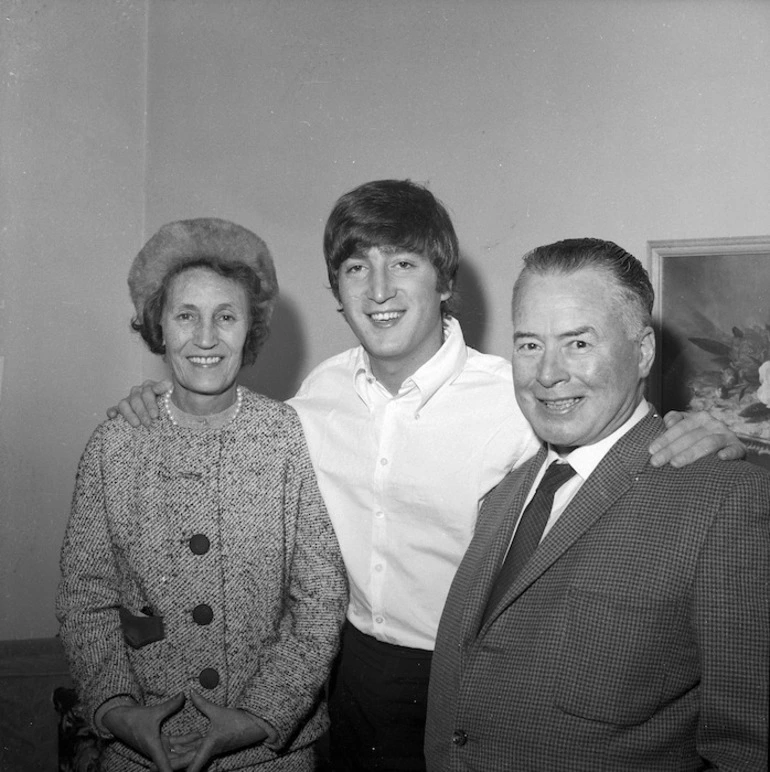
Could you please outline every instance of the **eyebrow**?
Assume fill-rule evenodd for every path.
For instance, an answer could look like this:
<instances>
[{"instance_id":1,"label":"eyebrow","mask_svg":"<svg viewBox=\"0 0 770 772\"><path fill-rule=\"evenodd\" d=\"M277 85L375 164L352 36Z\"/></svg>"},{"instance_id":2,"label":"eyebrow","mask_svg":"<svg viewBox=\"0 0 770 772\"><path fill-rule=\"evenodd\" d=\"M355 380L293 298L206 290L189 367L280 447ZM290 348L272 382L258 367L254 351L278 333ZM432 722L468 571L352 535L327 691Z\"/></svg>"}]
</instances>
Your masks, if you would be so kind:
<instances>
[{"instance_id":1,"label":"eyebrow","mask_svg":"<svg viewBox=\"0 0 770 772\"><path fill-rule=\"evenodd\" d=\"M579 337L586 334L596 334L596 329L592 326L586 325L574 329L566 331L558 335L558 339L563 339L575 337ZM515 341L521 338L536 338L540 337L537 333L524 331L515 331L513 337Z\"/></svg>"},{"instance_id":2,"label":"eyebrow","mask_svg":"<svg viewBox=\"0 0 770 772\"><path fill-rule=\"evenodd\" d=\"M235 309L238 303L234 303L229 301L227 302L218 304L214 309L215 312L225 309ZM183 303L175 307L171 306L179 310L199 310L199 306L193 303Z\"/></svg>"},{"instance_id":3,"label":"eyebrow","mask_svg":"<svg viewBox=\"0 0 770 772\"><path fill-rule=\"evenodd\" d=\"M349 254L347 257L342 260L340 264L352 260L369 260L367 252L357 249Z\"/></svg>"}]
</instances>

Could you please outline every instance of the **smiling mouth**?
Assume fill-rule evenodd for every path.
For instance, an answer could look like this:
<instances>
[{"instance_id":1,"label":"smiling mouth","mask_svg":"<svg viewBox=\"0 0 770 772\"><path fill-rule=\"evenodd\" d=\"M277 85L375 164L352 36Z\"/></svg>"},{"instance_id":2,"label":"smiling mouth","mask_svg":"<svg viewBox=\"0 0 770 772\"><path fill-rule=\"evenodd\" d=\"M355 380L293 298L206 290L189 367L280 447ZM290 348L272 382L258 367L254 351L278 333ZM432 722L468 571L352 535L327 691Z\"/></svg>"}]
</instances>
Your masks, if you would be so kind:
<instances>
[{"instance_id":1,"label":"smiling mouth","mask_svg":"<svg viewBox=\"0 0 770 772\"><path fill-rule=\"evenodd\" d=\"M188 361L194 365L203 366L211 366L219 364L223 359L225 357L219 356L192 356L188 357Z\"/></svg>"},{"instance_id":2,"label":"smiling mouth","mask_svg":"<svg viewBox=\"0 0 770 772\"><path fill-rule=\"evenodd\" d=\"M548 412L559 413L564 413L569 411L573 407L582 401L583 397L574 397L572 398L550 399L538 399L538 401Z\"/></svg>"},{"instance_id":3,"label":"smiling mouth","mask_svg":"<svg viewBox=\"0 0 770 772\"><path fill-rule=\"evenodd\" d=\"M404 312L402 311L387 311L383 312L375 312L368 314L369 318L374 322L380 324L392 322L400 319Z\"/></svg>"}]
</instances>

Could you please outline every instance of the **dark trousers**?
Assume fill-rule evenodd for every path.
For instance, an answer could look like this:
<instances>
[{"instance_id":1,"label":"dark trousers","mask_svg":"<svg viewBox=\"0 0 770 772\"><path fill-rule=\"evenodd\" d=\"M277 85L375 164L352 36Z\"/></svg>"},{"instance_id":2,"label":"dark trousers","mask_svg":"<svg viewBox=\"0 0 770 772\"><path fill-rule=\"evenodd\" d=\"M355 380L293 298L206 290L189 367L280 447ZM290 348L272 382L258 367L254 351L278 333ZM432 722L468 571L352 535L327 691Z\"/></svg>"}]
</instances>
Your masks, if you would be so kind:
<instances>
[{"instance_id":1,"label":"dark trousers","mask_svg":"<svg viewBox=\"0 0 770 772\"><path fill-rule=\"evenodd\" d=\"M383 643L358 631L352 624L346 623L343 633L341 650L331 678L329 697L331 766L334 772L366 772L370 770L400 772L423 772L425 768L423 748L429 674L432 652Z\"/></svg>"}]
</instances>

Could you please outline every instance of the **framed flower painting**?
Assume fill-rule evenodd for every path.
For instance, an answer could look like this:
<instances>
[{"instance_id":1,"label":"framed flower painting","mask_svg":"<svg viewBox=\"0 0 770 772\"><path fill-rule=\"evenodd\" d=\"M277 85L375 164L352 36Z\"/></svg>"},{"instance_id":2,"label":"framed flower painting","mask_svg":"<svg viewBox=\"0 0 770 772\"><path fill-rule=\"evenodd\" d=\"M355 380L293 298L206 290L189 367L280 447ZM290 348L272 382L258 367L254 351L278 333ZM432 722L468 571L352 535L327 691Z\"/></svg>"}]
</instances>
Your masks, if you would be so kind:
<instances>
[{"instance_id":1,"label":"framed flower painting","mask_svg":"<svg viewBox=\"0 0 770 772\"><path fill-rule=\"evenodd\" d=\"M670 410L706 410L729 426L743 441L749 451L749 460L770 469L770 236L757 237L654 241L648 243L652 281L656 296L654 315L658 330L658 351L655 371L649 385L650 400L663 412Z\"/></svg>"}]
</instances>

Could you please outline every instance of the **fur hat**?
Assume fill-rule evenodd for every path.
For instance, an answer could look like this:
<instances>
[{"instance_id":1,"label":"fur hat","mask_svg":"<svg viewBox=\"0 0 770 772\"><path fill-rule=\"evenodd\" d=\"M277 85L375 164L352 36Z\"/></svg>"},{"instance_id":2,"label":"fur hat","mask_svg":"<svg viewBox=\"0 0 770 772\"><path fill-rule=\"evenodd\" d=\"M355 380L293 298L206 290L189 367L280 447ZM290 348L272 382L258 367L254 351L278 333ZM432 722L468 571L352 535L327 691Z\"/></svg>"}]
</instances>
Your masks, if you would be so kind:
<instances>
[{"instance_id":1,"label":"fur hat","mask_svg":"<svg viewBox=\"0 0 770 772\"><path fill-rule=\"evenodd\" d=\"M265 243L253 232L232 222L216 218L200 218L173 222L164 225L148 241L134 259L128 277L129 290L137 315L141 318L147 299L159 288L169 271L202 258L211 258L224 263L245 265L253 270L260 280L260 298L268 319L278 293L278 285L272 257Z\"/></svg>"}]
</instances>

